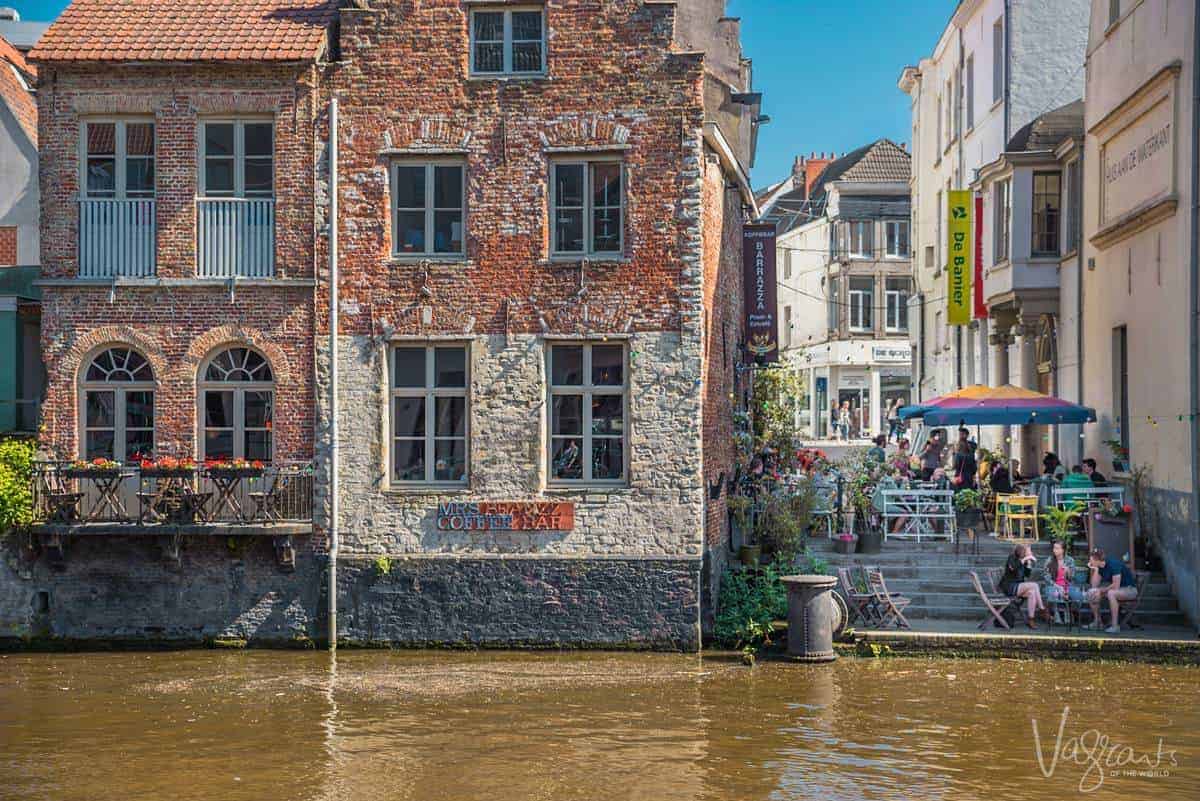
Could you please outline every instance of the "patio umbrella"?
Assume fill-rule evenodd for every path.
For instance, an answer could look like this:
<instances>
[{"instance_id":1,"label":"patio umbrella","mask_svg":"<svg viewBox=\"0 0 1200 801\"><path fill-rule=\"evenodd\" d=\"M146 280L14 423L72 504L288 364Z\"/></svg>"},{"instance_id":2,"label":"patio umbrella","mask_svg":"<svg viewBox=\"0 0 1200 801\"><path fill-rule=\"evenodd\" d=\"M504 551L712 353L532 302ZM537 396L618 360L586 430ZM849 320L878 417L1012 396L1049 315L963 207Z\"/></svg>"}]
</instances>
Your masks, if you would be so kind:
<instances>
[{"instance_id":1,"label":"patio umbrella","mask_svg":"<svg viewBox=\"0 0 1200 801\"><path fill-rule=\"evenodd\" d=\"M926 403L902 407L898 415L905 420L921 417L928 426L973 425L1082 424L1096 421L1096 415L1093 409L1034 391L1010 385L995 387L974 385L931 400Z\"/></svg>"}]
</instances>

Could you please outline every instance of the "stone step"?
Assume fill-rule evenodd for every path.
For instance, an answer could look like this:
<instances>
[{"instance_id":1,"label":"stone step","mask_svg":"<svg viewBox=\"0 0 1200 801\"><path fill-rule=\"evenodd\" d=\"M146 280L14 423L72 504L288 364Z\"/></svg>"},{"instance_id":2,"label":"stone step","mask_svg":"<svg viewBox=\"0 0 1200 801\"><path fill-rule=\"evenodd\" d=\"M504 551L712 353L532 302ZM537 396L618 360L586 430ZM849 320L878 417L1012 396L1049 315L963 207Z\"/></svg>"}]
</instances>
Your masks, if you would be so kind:
<instances>
[{"instance_id":1,"label":"stone step","mask_svg":"<svg viewBox=\"0 0 1200 801\"><path fill-rule=\"evenodd\" d=\"M976 620L981 620L987 612L980 601L974 607L960 606L909 606L904 612L905 617L913 619ZM1187 618L1179 611L1169 612L1148 611L1141 607L1136 618L1142 626L1167 627L1188 627Z\"/></svg>"},{"instance_id":2,"label":"stone step","mask_svg":"<svg viewBox=\"0 0 1200 801\"><path fill-rule=\"evenodd\" d=\"M937 578L894 578L886 572L885 577L889 590L909 595L916 593L966 593L976 595L969 582L964 577L953 580L944 580ZM1174 603L1174 597L1167 582L1163 580L1156 582L1147 582L1144 594L1145 601L1153 599L1166 599Z\"/></svg>"},{"instance_id":3,"label":"stone step","mask_svg":"<svg viewBox=\"0 0 1200 801\"><path fill-rule=\"evenodd\" d=\"M913 592L913 593L888 586L894 592L900 592L906 597L911 598L913 607L932 608L966 607L982 609L982 602L977 593L941 592ZM1150 613L1166 613L1177 612L1179 608L1172 597L1146 597L1139 605L1139 611Z\"/></svg>"}]
</instances>

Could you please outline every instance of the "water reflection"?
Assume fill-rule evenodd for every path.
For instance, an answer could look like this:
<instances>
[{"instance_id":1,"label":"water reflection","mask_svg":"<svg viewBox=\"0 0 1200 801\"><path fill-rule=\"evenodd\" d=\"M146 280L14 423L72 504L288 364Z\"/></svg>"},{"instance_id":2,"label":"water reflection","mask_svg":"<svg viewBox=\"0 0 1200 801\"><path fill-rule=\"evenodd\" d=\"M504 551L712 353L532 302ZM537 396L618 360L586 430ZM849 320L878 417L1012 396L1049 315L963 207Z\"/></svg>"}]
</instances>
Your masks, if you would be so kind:
<instances>
[{"instance_id":1,"label":"water reflection","mask_svg":"<svg viewBox=\"0 0 1200 801\"><path fill-rule=\"evenodd\" d=\"M1160 799L1194 797L1200 742L1200 693L1193 670L1167 667L927 660L841 661L831 666L763 665L751 671L726 662L671 655L380 653L183 652L154 654L8 655L0 659L0 799L409 799L423 801L478 799L619 799L962 798L1076 794L1085 766L1061 762L1049 780L1041 775L1031 741L1031 718L1037 718L1048 760L1064 705L1071 706L1067 738L1094 728L1140 752L1154 753L1160 736L1179 762L1166 777L1106 776L1098 797L1149 793Z\"/></svg>"}]
</instances>

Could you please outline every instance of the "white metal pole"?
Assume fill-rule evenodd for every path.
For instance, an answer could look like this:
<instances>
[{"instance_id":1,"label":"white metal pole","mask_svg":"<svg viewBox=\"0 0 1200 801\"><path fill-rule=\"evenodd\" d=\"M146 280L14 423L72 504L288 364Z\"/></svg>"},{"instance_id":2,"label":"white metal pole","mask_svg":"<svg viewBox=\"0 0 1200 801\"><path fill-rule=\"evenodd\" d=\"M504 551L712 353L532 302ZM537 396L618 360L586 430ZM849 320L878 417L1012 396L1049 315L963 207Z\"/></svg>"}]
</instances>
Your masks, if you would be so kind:
<instances>
[{"instance_id":1,"label":"white metal pole","mask_svg":"<svg viewBox=\"0 0 1200 801\"><path fill-rule=\"evenodd\" d=\"M335 97L330 100L329 121L329 181L330 185L329 228L330 304L330 475L329 479L330 495L328 599L329 649L335 652L337 645L337 568L339 541L338 525L340 508L339 496L338 388L338 307L339 303L338 282L338 101Z\"/></svg>"}]
</instances>

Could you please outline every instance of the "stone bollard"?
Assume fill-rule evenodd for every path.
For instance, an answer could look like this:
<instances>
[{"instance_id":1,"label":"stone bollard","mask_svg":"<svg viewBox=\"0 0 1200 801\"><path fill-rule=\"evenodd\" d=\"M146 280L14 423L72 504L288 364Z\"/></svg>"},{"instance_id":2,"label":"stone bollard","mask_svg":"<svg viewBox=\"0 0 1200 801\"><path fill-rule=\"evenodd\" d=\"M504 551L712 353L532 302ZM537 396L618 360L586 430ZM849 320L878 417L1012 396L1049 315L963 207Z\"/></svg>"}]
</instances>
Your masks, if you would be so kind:
<instances>
[{"instance_id":1,"label":"stone bollard","mask_svg":"<svg viewBox=\"0 0 1200 801\"><path fill-rule=\"evenodd\" d=\"M781 577L788 591L788 656L796 661L815 662L827 662L837 659L833 648L833 631L837 622L838 609L830 595L837 582L835 577L824 575L797 575Z\"/></svg>"}]
</instances>

